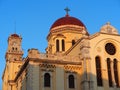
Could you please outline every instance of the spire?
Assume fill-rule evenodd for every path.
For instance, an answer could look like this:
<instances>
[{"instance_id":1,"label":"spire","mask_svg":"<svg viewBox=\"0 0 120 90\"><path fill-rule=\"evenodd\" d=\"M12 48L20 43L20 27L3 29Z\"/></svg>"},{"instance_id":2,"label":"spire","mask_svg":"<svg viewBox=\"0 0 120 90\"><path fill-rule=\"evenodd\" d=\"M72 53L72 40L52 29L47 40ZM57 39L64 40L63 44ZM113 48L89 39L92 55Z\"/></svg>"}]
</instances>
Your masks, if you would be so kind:
<instances>
[{"instance_id":1,"label":"spire","mask_svg":"<svg viewBox=\"0 0 120 90\"><path fill-rule=\"evenodd\" d=\"M14 22L14 32L16 35L16 19Z\"/></svg>"},{"instance_id":2,"label":"spire","mask_svg":"<svg viewBox=\"0 0 120 90\"><path fill-rule=\"evenodd\" d=\"M17 34L16 29L16 20L14 20L14 33L10 35L12 36L15 37L21 37Z\"/></svg>"},{"instance_id":3,"label":"spire","mask_svg":"<svg viewBox=\"0 0 120 90\"><path fill-rule=\"evenodd\" d=\"M69 16L68 12L71 10L67 7L64 9L66 12L66 16Z\"/></svg>"}]
</instances>

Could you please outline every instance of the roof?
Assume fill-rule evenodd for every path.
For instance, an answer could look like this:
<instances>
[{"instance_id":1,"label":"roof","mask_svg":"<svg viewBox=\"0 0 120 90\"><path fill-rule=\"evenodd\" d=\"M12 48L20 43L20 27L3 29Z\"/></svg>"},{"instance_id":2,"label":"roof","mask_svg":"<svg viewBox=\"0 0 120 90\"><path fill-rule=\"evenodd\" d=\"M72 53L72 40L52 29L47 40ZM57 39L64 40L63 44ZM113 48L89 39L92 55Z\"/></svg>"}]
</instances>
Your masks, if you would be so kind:
<instances>
[{"instance_id":1,"label":"roof","mask_svg":"<svg viewBox=\"0 0 120 90\"><path fill-rule=\"evenodd\" d=\"M19 35L17 34L11 34L12 37L19 37Z\"/></svg>"},{"instance_id":2,"label":"roof","mask_svg":"<svg viewBox=\"0 0 120 90\"><path fill-rule=\"evenodd\" d=\"M82 23L83 22L78 19L74 17L72 17L67 14L66 16L58 19L54 22L50 29L51 29L58 26L65 25L76 25L85 27L86 26Z\"/></svg>"}]
</instances>

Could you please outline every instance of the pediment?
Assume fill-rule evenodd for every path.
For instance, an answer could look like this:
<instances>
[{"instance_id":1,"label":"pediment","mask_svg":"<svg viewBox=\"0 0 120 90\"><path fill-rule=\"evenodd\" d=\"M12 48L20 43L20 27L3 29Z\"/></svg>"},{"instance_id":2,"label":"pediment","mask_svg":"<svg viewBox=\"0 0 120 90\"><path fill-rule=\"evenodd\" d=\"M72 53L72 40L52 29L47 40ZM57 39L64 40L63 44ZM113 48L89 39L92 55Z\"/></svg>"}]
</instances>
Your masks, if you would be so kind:
<instances>
[{"instance_id":1,"label":"pediment","mask_svg":"<svg viewBox=\"0 0 120 90\"><path fill-rule=\"evenodd\" d=\"M117 29L113 27L110 23L109 21L108 23L107 23L103 26L101 27L100 32L110 34L118 34L118 33Z\"/></svg>"}]
</instances>

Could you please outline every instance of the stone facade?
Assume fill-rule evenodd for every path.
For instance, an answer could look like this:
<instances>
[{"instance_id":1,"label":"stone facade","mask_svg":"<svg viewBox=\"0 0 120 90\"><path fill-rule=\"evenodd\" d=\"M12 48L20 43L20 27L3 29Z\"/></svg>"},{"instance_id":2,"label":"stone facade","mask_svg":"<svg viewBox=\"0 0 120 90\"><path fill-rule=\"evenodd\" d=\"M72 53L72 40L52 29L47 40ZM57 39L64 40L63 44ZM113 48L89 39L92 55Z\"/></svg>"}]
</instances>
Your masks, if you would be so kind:
<instances>
[{"instance_id":1,"label":"stone facade","mask_svg":"<svg viewBox=\"0 0 120 90\"><path fill-rule=\"evenodd\" d=\"M3 86L2 90L120 90L120 36L115 28L108 23L101 28L100 32L96 33L92 35L89 35L85 26L77 21L77 23L72 23L67 24L69 20L75 21L74 18L68 18L71 16L66 15L66 16L61 19L68 20L67 23L62 22L60 21L62 24L59 25L55 23L53 28L51 28L49 33L47 37L48 42L48 46L46 49L46 53L41 53L36 49L33 48L28 50L28 54L26 58L22 58L23 52L21 48L22 39L19 35L15 34L10 35L8 39L8 47L5 58L6 58L6 64L3 75L2 79L3 81Z\"/></svg>"}]
</instances>

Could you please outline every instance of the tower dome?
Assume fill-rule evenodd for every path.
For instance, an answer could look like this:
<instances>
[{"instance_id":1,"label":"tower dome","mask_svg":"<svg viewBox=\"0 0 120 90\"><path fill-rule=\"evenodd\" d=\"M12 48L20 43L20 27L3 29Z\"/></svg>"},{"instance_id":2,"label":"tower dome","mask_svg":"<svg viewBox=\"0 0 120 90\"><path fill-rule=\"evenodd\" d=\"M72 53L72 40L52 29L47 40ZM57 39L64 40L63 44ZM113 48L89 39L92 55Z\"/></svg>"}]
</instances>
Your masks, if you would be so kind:
<instances>
[{"instance_id":1,"label":"tower dome","mask_svg":"<svg viewBox=\"0 0 120 90\"><path fill-rule=\"evenodd\" d=\"M12 34L11 37L21 37L17 34Z\"/></svg>"}]
</instances>

